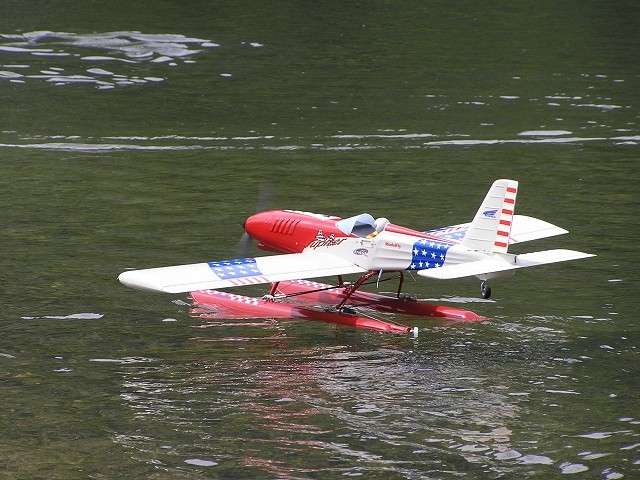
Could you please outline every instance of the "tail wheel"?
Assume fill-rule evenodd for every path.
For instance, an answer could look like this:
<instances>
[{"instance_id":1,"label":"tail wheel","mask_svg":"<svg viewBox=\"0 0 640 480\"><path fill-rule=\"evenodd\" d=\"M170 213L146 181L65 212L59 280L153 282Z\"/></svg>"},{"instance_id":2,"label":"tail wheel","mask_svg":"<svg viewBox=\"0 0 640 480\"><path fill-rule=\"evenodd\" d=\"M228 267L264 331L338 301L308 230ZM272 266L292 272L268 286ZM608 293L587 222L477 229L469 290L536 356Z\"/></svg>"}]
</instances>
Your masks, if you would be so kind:
<instances>
[{"instance_id":1,"label":"tail wheel","mask_svg":"<svg viewBox=\"0 0 640 480\"><path fill-rule=\"evenodd\" d=\"M491 298L491 288L486 282L482 282L481 285L481 294L482 298L487 299Z\"/></svg>"}]
</instances>

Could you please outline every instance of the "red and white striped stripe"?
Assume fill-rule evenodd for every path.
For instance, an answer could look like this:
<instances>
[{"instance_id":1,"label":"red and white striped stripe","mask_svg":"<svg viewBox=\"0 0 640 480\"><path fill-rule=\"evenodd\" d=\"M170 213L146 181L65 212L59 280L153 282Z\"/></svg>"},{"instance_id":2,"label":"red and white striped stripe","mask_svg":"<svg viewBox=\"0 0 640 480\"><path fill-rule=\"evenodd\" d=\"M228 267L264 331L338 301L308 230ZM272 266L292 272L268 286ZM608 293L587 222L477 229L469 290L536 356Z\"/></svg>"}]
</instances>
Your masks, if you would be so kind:
<instances>
[{"instance_id":1,"label":"red and white striped stripe","mask_svg":"<svg viewBox=\"0 0 640 480\"><path fill-rule=\"evenodd\" d=\"M517 193L517 182L513 181L508 182L500 215L499 225L494 243L494 252L506 253L509 243L510 234L513 218Z\"/></svg>"},{"instance_id":2,"label":"red and white striped stripe","mask_svg":"<svg viewBox=\"0 0 640 480\"><path fill-rule=\"evenodd\" d=\"M228 279L229 282L235 286L243 286L259 284L268 283L270 282L266 277L262 276L251 276L249 277L241 277Z\"/></svg>"}]
</instances>

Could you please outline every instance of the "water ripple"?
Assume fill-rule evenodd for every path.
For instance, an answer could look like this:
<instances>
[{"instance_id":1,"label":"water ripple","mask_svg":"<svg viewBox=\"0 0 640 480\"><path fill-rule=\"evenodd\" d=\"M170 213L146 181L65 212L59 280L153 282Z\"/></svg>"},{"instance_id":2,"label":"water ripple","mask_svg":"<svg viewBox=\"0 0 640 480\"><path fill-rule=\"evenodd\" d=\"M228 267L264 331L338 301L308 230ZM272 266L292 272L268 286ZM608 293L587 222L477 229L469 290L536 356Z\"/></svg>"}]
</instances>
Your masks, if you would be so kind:
<instances>
[{"instance_id":1,"label":"water ripple","mask_svg":"<svg viewBox=\"0 0 640 480\"><path fill-rule=\"evenodd\" d=\"M42 81L60 86L75 84L90 84L99 89L105 89L165 81L165 76L150 76L140 77L135 74L134 66L144 62L156 64L167 64L174 67L182 63L193 63L192 57L206 49L218 47L218 44L207 39L192 38L175 34L149 34L128 31L86 34L44 31L35 31L22 34L0 34L0 51L23 58L27 56L39 58L46 57L60 58L61 63L65 58L78 59L82 62L65 61L56 66L51 66L44 70L38 68L39 61L35 61L33 66L22 64L6 64L1 66L7 70L0 70L0 79L5 79L13 83L25 83L31 81ZM95 64L110 65L108 69L96 67L84 68L83 62L90 62Z\"/></svg>"},{"instance_id":2,"label":"water ripple","mask_svg":"<svg viewBox=\"0 0 640 480\"><path fill-rule=\"evenodd\" d=\"M621 136L578 137L552 132L548 135L544 135L540 132L525 132L518 134L519 138L487 139L458 138L452 139L432 134L359 136L366 143L354 143L355 136L334 135L323 137L303 138L279 137L272 135L258 135L254 134L231 136L180 136L176 135L148 137L136 135L128 136L109 136L93 138L82 138L76 135L64 136L59 135L45 136L22 136L15 138L14 132L0 132L0 148L30 149L60 151L112 151L116 150L133 151L137 150L154 151L213 150L233 150L237 151L260 150L270 151L287 150L352 151L361 150L385 150L390 148L389 142L396 142L393 146L406 149L423 149L445 147L478 147L496 145L527 144L557 145L593 142L632 146L640 145L640 136L635 135ZM91 78L79 76L68 81L93 82ZM425 137L436 138L427 142L423 141ZM9 137L2 142L2 136Z\"/></svg>"}]
</instances>

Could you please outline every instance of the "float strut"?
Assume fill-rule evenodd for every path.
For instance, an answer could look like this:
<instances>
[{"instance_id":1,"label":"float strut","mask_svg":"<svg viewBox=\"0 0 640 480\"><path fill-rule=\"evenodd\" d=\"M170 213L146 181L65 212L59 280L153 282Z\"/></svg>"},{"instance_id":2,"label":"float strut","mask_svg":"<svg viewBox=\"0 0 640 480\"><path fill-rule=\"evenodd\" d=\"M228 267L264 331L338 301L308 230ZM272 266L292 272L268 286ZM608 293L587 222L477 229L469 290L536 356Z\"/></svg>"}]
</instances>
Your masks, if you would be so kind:
<instances>
[{"instance_id":1,"label":"float strut","mask_svg":"<svg viewBox=\"0 0 640 480\"><path fill-rule=\"evenodd\" d=\"M400 299L402 286L403 286L404 278L404 274L401 270L399 277L399 284L397 292L397 298Z\"/></svg>"},{"instance_id":2,"label":"float strut","mask_svg":"<svg viewBox=\"0 0 640 480\"><path fill-rule=\"evenodd\" d=\"M353 294L360 288L364 282L370 278L378 273L377 271L371 271L361 276L355 284L347 286L345 289L345 297L336 307L338 310L342 308Z\"/></svg>"},{"instance_id":3,"label":"float strut","mask_svg":"<svg viewBox=\"0 0 640 480\"><path fill-rule=\"evenodd\" d=\"M271 284L271 288L269 294L270 297L274 297L276 295L278 287L280 282L275 282Z\"/></svg>"}]
</instances>

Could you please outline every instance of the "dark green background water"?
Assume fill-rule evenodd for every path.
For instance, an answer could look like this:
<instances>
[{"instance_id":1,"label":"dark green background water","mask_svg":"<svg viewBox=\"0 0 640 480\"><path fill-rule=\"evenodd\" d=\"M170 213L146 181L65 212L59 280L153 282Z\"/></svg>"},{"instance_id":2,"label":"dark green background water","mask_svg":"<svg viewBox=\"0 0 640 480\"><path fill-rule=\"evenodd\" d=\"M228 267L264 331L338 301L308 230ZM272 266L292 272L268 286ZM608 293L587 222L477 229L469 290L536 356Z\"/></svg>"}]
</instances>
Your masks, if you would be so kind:
<instances>
[{"instance_id":1,"label":"dark green background water","mask_svg":"<svg viewBox=\"0 0 640 480\"><path fill-rule=\"evenodd\" d=\"M570 473L582 478L634 478L640 469L637 269L640 72L640 9L636 2L462 2L100 2L3 1L0 22L0 296L0 478L297 478L548 478ZM425 299L456 300L493 320L477 325L450 325L407 317L396 319L421 328L417 340L297 321L196 330L186 308L172 303L177 297L132 292L115 281L124 269L232 258L244 219L255 211L263 184L273 192L269 206L344 215L368 212L414 228L430 228L469 221L494 178L519 179L518 213L539 217L569 229L568 235L519 246L518 251L569 247L597 254L595 258L519 272L513 279L493 282L494 301L478 302L478 281L410 282L405 289Z\"/></svg>"}]
</instances>

